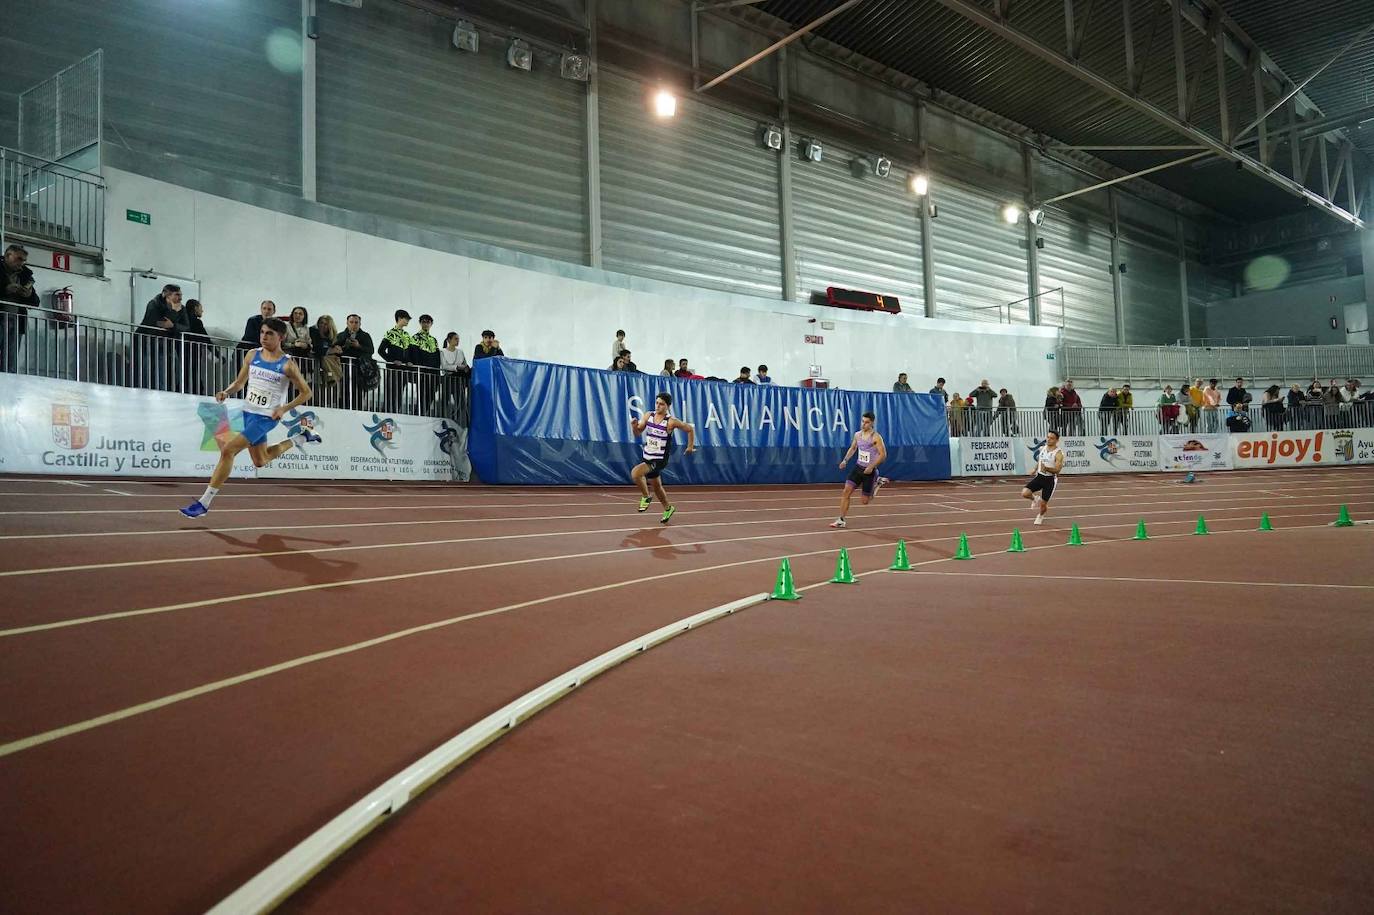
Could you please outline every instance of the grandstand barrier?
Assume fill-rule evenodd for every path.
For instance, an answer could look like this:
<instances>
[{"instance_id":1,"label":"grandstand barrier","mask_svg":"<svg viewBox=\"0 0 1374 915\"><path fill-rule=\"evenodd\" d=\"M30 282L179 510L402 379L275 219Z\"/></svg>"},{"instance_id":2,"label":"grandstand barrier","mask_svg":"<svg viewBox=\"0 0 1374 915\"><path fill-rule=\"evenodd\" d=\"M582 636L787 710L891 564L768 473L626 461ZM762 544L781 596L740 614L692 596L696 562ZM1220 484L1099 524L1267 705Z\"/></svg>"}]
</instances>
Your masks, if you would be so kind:
<instances>
[{"instance_id":1,"label":"grandstand barrier","mask_svg":"<svg viewBox=\"0 0 1374 915\"><path fill-rule=\"evenodd\" d=\"M900 480L936 480L950 477L950 446L944 406L939 396L708 382L506 359L484 359L474 365L469 452L476 475L486 483L624 485L631 468L640 461L640 444L631 429L631 419L653 409L656 394L665 391L674 396L672 414L695 425L699 453L686 456L684 434L676 433L676 450L663 478L667 484L763 484L841 482L846 475L837 465L859 427L862 412L874 410L889 454L883 475Z\"/></svg>"},{"instance_id":2,"label":"grandstand barrier","mask_svg":"<svg viewBox=\"0 0 1374 915\"><path fill-rule=\"evenodd\" d=\"M207 478L216 465L221 442L242 428L242 400L230 399L221 404L208 397L2 373L0 383L0 473ZM335 409L306 405L289 413L267 439L271 444L305 427L317 431L325 440L302 451L292 449L264 468L255 470L246 454L236 462L234 477L371 480L467 480L470 469L465 452L467 430L449 419Z\"/></svg>"}]
</instances>

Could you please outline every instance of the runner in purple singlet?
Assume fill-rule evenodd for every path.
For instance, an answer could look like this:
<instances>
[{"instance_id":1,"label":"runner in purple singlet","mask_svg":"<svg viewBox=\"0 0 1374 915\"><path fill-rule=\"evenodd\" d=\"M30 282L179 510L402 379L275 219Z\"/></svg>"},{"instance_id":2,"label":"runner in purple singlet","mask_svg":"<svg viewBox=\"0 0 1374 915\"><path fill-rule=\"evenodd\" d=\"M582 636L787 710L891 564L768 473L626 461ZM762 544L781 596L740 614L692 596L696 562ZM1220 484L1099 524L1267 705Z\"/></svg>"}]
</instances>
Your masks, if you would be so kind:
<instances>
[{"instance_id":1,"label":"runner in purple singlet","mask_svg":"<svg viewBox=\"0 0 1374 915\"><path fill-rule=\"evenodd\" d=\"M861 503L866 505L888 479L877 474L876 469L887 457L884 441L874 427L875 415L871 411L863 413L860 431L856 433L850 446L839 466L842 471L857 452L858 461L846 480L841 500L839 517L829 525L832 529L847 527L846 516L854 488L861 488Z\"/></svg>"},{"instance_id":2,"label":"runner in purple singlet","mask_svg":"<svg viewBox=\"0 0 1374 915\"><path fill-rule=\"evenodd\" d=\"M695 452L695 433L692 425L669 415L672 398L668 392L657 394L654 412L630 421L635 435L643 435L642 462L635 466L631 476L640 491L639 512L645 512L651 503L650 484L664 508L661 523L667 524L675 512L675 507L670 504L661 480L661 474L668 464L674 446L673 431L681 428L686 432L688 441L684 454Z\"/></svg>"}]
</instances>

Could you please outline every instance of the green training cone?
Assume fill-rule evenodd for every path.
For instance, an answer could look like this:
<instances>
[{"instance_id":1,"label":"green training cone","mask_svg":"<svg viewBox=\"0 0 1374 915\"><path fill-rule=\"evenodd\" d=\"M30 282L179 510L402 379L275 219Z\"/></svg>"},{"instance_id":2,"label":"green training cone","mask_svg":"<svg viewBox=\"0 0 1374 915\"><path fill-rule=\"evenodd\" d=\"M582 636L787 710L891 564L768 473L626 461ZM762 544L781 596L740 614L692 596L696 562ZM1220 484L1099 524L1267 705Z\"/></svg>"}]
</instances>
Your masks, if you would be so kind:
<instances>
[{"instance_id":1,"label":"green training cone","mask_svg":"<svg viewBox=\"0 0 1374 915\"><path fill-rule=\"evenodd\" d=\"M1270 517L1267 512L1262 514L1258 530L1263 531L1270 531L1274 530Z\"/></svg>"},{"instance_id":2,"label":"green training cone","mask_svg":"<svg viewBox=\"0 0 1374 915\"><path fill-rule=\"evenodd\" d=\"M958 547L954 556L955 560L969 560L973 558L969 549L968 540L966 533L961 533Z\"/></svg>"},{"instance_id":3,"label":"green training cone","mask_svg":"<svg viewBox=\"0 0 1374 915\"><path fill-rule=\"evenodd\" d=\"M1011 537L1010 545L1007 551L1014 553L1025 552L1025 548L1023 544L1021 533L1018 528L1014 528Z\"/></svg>"},{"instance_id":4,"label":"green training cone","mask_svg":"<svg viewBox=\"0 0 1374 915\"><path fill-rule=\"evenodd\" d=\"M774 590L770 597L774 600L793 601L800 600L802 596L796 591L789 558L784 557L781 562Z\"/></svg>"},{"instance_id":5,"label":"green training cone","mask_svg":"<svg viewBox=\"0 0 1374 915\"><path fill-rule=\"evenodd\" d=\"M1354 523L1350 516L1347 505L1343 504L1339 508L1338 518L1333 526L1342 527L1353 526Z\"/></svg>"},{"instance_id":6,"label":"green training cone","mask_svg":"<svg viewBox=\"0 0 1374 915\"><path fill-rule=\"evenodd\" d=\"M1204 516L1199 515L1194 534L1197 535L1206 535L1210 533Z\"/></svg>"},{"instance_id":7,"label":"green training cone","mask_svg":"<svg viewBox=\"0 0 1374 915\"><path fill-rule=\"evenodd\" d=\"M830 583L855 584L859 582L852 573L850 561L846 548L841 548L838 555L834 577L830 581Z\"/></svg>"},{"instance_id":8,"label":"green training cone","mask_svg":"<svg viewBox=\"0 0 1374 915\"><path fill-rule=\"evenodd\" d=\"M893 563L889 569L893 571L906 571L913 570L909 560L905 541L899 539Z\"/></svg>"},{"instance_id":9,"label":"green training cone","mask_svg":"<svg viewBox=\"0 0 1374 915\"><path fill-rule=\"evenodd\" d=\"M1083 545L1083 541L1081 535L1078 525L1076 523L1072 524L1068 544L1070 546L1078 546Z\"/></svg>"},{"instance_id":10,"label":"green training cone","mask_svg":"<svg viewBox=\"0 0 1374 915\"><path fill-rule=\"evenodd\" d=\"M1144 519L1140 519L1138 522L1135 534L1133 539L1139 541L1145 541L1149 539Z\"/></svg>"}]
</instances>

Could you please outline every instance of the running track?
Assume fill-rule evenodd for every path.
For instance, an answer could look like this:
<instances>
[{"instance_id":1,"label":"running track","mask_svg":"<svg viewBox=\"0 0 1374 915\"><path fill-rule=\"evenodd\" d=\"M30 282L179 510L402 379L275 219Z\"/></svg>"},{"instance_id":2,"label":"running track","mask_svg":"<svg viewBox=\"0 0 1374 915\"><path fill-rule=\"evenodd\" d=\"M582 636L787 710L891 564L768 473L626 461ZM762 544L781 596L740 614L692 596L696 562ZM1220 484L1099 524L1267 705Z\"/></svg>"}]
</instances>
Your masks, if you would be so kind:
<instances>
[{"instance_id":1,"label":"running track","mask_svg":"<svg viewBox=\"0 0 1374 915\"><path fill-rule=\"evenodd\" d=\"M1374 518L1374 469L1214 473L1192 488L1164 476L1068 478L1046 528L1032 528L1016 482L897 484L831 532L837 488L676 489L678 514L669 528L633 511L633 491L234 482L199 523L173 513L201 490L198 483L0 478L0 573L8 588L0 628L0 789L8 799L0 905L8 912L96 911L187 912L210 907L367 791L472 722L560 672L656 627L770 587L780 557L791 556L800 586L828 580L841 545L861 574L887 568L896 538L906 538L915 574L869 574L858 588L814 587L800 604L767 603L677 639L598 679L478 756L352 850L287 904L315 910L858 909L1074 907L1166 908L1207 898L1219 908L1356 908L1373 893L1374 751L1370 735L1374 525L1329 528L1341 502L1359 519ZM1240 756L1241 771L1209 768L1214 745ZM967 532L978 560L950 562L959 532ZM1004 555L1011 526L1022 527L1029 554ZM1064 547L1068 522L1080 524L1087 546ZM1150 524L1150 543L1130 542L1138 517ZM1106 692L1120 700L1109 707L1073 699ZM1204 511L1214 536L1191 536ZM1264 510L1278 530L1253 531Z\"/></svg>"}]
</instances>

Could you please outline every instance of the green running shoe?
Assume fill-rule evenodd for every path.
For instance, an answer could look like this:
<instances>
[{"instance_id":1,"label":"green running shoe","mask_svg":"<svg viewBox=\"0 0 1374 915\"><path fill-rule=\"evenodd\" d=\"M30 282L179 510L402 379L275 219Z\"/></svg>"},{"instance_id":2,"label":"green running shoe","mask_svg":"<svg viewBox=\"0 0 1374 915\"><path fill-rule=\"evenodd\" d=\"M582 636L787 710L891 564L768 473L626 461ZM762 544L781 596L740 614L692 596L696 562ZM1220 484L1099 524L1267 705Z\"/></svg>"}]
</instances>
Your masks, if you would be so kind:
<instances>
[{"instance_id":1,"label":"green running shoe","mask_svg":"<svg viewBox=\"0 0 1374 915\"><path fill-rule=\"evenodd\" d=\"M661 523L667 524L675 512L675 506L670 505L661 517Z\"/></svg>"},{"instance_id":2,"label":"green running shoe","mask_svg":"<svg viewBox=\"0 0 1374 915\"><path fill-rule=\"evenodd\" d=\"M651 503L651 499L648 497L641 497L638 506L638 511L642 513L647 510Z\"/></svg>"}]
</instances>

